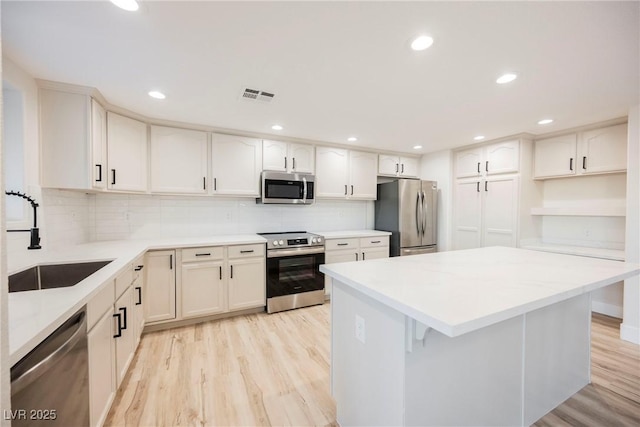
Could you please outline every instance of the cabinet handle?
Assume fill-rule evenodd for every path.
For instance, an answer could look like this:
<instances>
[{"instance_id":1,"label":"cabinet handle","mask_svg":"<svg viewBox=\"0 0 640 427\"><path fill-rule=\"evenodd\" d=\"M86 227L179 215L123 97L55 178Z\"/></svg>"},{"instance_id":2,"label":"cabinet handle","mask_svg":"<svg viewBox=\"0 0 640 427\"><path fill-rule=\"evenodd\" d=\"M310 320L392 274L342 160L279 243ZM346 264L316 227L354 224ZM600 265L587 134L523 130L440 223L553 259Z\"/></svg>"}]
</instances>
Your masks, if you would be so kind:
<instances>
[{"instance_id":1,"label":"cabinet handle","mask_svg":"<svg viewBox=\"0 0 640 427\"><path fill-rule=\"evenodd\" d=\"M134 304L137 305L141 305L142 303L142 296L141 287L135 287L138 293L138 301Z\"/></svg>"},{"instance_id":2,"label":"cabinet handle","mask_svg":"<svg viewBox=\"0 0 640 427\"><path fill-rule=\"evenodd\" d=\"M570 171L573 171L573 158L570 158Z\"/></svg>"},{"instance_id":3,"label":"cabinet handle","mask_svg":"<svg viewBox=\"0 0 640 427\"><path fill-rule=\"evenodd\" d=\"M348 186L346 184L345 186L345 191L344 195L346 196L348 194L347 191Z\"/></svg>"},{"instance_id":4,"label":"cabinet handle","mask_svg":"<svg viewBox=\"0 0 640 427\"><path fill-rule=\"evenodd\" d=\"M94 165L98 168L98 178L94 181L98 182L102 182L102 166L103 165L99 164Z\"/></svg>"},{"instance_id":5,"label":"cabinet handle","mask_svg":"<svg viewBox=\"0 0 640 427\"><path fill-rule=\"evenodd\" d=\"M285 155L284 160L284 168L286 172L287 166L287 158Z\"/></svg>"},{"instance_id":6,"label":"cabinet handle","mask_svg":"<svg viewBox=\"0 0 640 427\"><path fill-rule=\"evenodd\" d=\"M477 192L480 192L479 186L480 188L480 182L477 182Z\"/></svg>"},{"instance_id":7,"label":"cabinet handle","mask_svg":"<svg viewBox=\"0 0 640 427\"><path fill-rule=\"evenodd\" d=\"M122 307L118 309L123 312L123 317L124 319L123 323L122 330L126 330L127 328L127 307Z\"/></svg>"},{"instance_id":8,"label":"cabinet handle","mask_svg":"<svg viewBox=\"0 0 640 427\"><path fill-rule=\"evenodd\" d=\"M222 280L222 266L219 266L219 279Z\"/></svg>"},{"instance_id":9,"label":"cabinet handle","mask_svg":"<svg viewBox=\"0 0 640 427\"><path fill-rule=\"evenodd\" d=\"M170 254L170 269L173 269L173 256L174 255Z\"/></svg>"},{"instance_id":10,"label":"cabinet handle","mask_svg":"<svg viewBox=\"0 0 640 427\"><path fill-rule=\"evenodd\" d=\"M370 243L374 244L381 243L381 241L379 240L375 240L377 241L371 241Z\"/></svg>"},{"instance_id":11,"label":"cabinet handle","mask_svg":"<svg viewBox=\"0 0 640 427\"><path fill-rule=\"evenodd\" d=\"M355 194L354 193L354 187L355 186L351 185L351 195Z\"/></svg>"},{"instance_id":12,"label":"cabinet handle","mask_svg":"<svg viewBox=\"0 0 640 427\"><path fill-rule=\"evenodd\" d=\"M478 162L477 165L477 172L479 175L480 171L480 162Z\"/></svg>"},{"instance_id":13,"label":"cabinet handle","mask_svg":"<svg viewBox=\"0 0 640 427\"><path fill-rule=\"evenodd\" d=\"M111 169L112 173L112 180L111 184L114 185L116 184L116 169Z\"/></svg>"},{"instance_id":14,"label":"cabinet handle","mask_svg":"<svg viewBox=\"0 0 640 427\"><path fill-rule=\"evenodd\" d=\"M487 188L488 183L486 180L484 184L485 190L486 193L488 190L488 186Z\"/></svg>"},{"instance_id":15,"label":"cabinet handle","mask_svg":"<svg viewBox=\"0 0 640 427\"><path fill-rule=\"evenodd\" d=\"M206 190L206 177L203 177L203 190Z\"/></svg>"},{"instance_id":16,"label":"cabinet handle","mask_svg":"<svg viewBox=\"0 0 640 427\"><path fill-rule=\"evenodd\" d=\"M337 246L346 246L349 244L347 243L338 243Z\"/></svg>"},{"instance_id":17,"label":"cabinet handle","mask_svg":"<svg viewBox=\"0 0 640 427\"><path fill-rule=\"evenodd\" d=\"M233 265L231 265L230 268L230 277L232 280L233 276Z\"/></svg>"},{"instance_id":18,"label":"cabinet handle","mask_svg":"<svg viewBox=\"0 0 640 427\"><path fill-rule=\"evenodd\" d=\"M400 164L396 163L396 173L400 172L399 171L399 165Z\"/></svg>"},{"instance_id":19,"label":"cabinet handle","mask_svg":"<svg viewBox=\"0 0 640 427\"><path fill-rule=\"evenodd\" d=\"M363 251L362 255L362 259L364 262L365 258L365 254Z\"/></svg>"},{"instance_id":20,"label":"cabinet handle","mask_svg":"<svg viewBox=\"0 0 640 427\"><path fill-rule=\"evenodd\" d=\"M356 251L355 255L356 257L356 261L360 260L359 259L358 253Z\"/></svg>"},{"instance_id":21,"label":"cabinet handle","mask_svg":"<svg viewBox=\"0 0 640 427\"><path fill-rule=\"evenodd\" d=\"M292 169L295 170L296 170L296 165L295 158L296 157L292 158Z\"/></svg>"},{"instance_id":22,"label":"cabinet handle","mask_svg":"<svg viewBox=\"0 0 640 427\"><path fill-rule=\"evenodd\" d=\"M122 331L121 322L121 314L119 313L111 315L115 318L117 318L117 328L118 332L114 335L113 334L113 338L118 338L122 336L121 331Z\"/></svg>"},{"instance_id":23,"label":"cabinet handle","mask_svg":"<svg viewBox=\"0 0 640 427\"><path fill-rule=\"evenodd\" d=\"M485 167L485 171L488 172L488 163L490 162L486 161Z\"/></svg>"},{"instance_id":24,"label":"cabinet handle","mask_svg":"<svg viewBox=\"0 0 640 427\"><path fill-rule=\"evenodd\" d=\"M144 267L144 265L138 265L138 268L137 266L136 271L139 271L143 269Z\"/></svg>"},{"instance_id":25,"label":"cabinet handle","mask_svg":"<svg viewBox=\"0 0 640 427\"><path fill-rule=\"evenodd\" d=\"M401 173L404 173L404 164L401 164Z\"/></svg>"},{"instance_id":26,"label":"cabinet handle","mask_svg":"<svg viewBox=\"0 0 640 427\"><path fill-rule=\"evenodd\" d=\"M211 253L196 253L195 255L196 257L201 256L211 256Z\"/></svg>"},{"instance_id":27,"label":"cabinet handle","mask_svg":"<svg viewBox=\"0 0 640 427\"><path fill-rule=\"evenodd\" d=\"M246 253L252 253L255 251L253 250L241 250L240 252L241 254Z\"/></svg>"},{"instance_id":28,"label":"cabinet handle","mask_svg":"<svg viewBox=\"0 0 640 427\"><path fill-rule=\"evenodd\" d=\"M214 191L217 191L217 178L214 178Z\"/></svg>"},{"instance_id":29,"label":"cabinet handle","mask_svg":"<svg viewBox=\"0 0 640 427\"><path fill-rule=\"evenodd\" d=\"M587 160L586 156L583 157L582 166L583 170L586 170L587 169L586 164L586 160Z\"/></svg>"}]
</instances>

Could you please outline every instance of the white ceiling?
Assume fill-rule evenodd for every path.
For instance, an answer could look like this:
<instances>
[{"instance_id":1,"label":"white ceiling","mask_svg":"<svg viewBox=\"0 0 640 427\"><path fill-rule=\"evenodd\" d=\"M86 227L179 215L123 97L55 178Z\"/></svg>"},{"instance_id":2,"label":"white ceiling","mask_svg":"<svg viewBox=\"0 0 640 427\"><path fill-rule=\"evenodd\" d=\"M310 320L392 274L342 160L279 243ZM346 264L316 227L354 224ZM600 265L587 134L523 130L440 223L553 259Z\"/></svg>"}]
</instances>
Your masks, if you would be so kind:
<instances>
[{"instance_id":1,"label":"white ceiling","mask_svg":"<svg viewBox=\"0 0 640 427\"><path fill-rule=\"evenodd\" d=\"M107 1L75 2L2 1L2 48L5 54L36 78L73 83L97 88L109 102L149 117L254 132L395 151L417 152L411 148L419 143L425 152L470 144L478 133L492 139L522 132L540 134L627 115L628 107L640 103L640 2L228 2L142 1L139 12L122 11ZM241 90L246 86L276 93L270 104L239 100ZM436 40L432 48L418 53L408 49L411 38L426 32ZM507 85L494 84L497 77L507 71L517 71L519 79ZM154 88L165 92L168 98L158 102L146 94ZM550 116L556 122L542 127L536 121ZM285 126L282 132L271 131L274 122ZM348 144L346 138L355 135L360 140Z\"/></svg>"}]
</instances>

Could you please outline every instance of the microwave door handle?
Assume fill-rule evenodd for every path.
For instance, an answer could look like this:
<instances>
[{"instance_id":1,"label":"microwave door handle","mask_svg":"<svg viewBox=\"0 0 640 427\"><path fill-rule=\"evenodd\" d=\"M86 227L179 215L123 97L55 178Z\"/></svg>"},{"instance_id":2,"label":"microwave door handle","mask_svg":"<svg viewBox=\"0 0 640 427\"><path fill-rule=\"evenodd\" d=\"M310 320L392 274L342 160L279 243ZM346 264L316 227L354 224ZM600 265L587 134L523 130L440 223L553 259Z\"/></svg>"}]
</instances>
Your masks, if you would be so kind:
<instances>
[{"instance_id":1,"label":"microwave door handle","mask_svg":"<svg viewBox=\"0 0 640 427\"><path fill-rule=\"evenodd\" d=\"M306 177L302 177L303 183L303 203L306 203L307 195L307 182Z\"/></svg>"}]
</instances>

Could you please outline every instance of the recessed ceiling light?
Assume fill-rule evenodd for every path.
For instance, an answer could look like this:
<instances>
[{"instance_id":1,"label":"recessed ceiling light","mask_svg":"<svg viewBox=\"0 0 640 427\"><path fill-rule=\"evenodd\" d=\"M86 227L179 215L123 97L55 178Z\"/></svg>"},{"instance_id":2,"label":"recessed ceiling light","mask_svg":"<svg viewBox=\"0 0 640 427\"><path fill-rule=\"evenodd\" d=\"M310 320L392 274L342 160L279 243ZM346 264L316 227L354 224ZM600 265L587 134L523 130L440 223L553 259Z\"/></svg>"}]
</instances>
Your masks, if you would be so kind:
<instances>
[{"instance_id":1,"label":"recessed ceiling light","mask_svg":"<svg viewBox=\"0 0 640 427\"><path fill-rule=\"evenodd\" d=\"M415 51L420 51L424 50L428 48L432 45L434 41L433 38L425 35L423 35L414 39L411 43L411 48Z\"/></svg>"},{"instance_id":2,"label":"recessed ceiling light","mask_svg":"<svg viewBox=\"0 0 640 427\"><path fill-rule=\"evenodd\" d=\"M151 91L147 94L151 97L157 99L165 99L166 97L164 93L157 91Z\"/></svg>"},{"instance_id":3,"label":"recessed ceiling light","mask_svg":"<svg viewBox=\"0 0 640 427\"><path fill-rule=\"evenodd\" d=\"M538 121L538 124L543 125L549 124L553 122L555 120L551 119L545 119Z\"/></svg>"},{"instance_id":4,"label":"recessed ceiling light","mask_svg":"<svg viewBox=\"0 0 640 427\"><path fill-rule=\"evenodd\" d=\"M486 136L480 135L476 136L473 139L476 141L480 141L486 138L484 137Z\"/></svg>"},{"instance_id":5,"label":"recessed ceiling light","mask_svg":"<svg viewBox=\"0 0 640 427\"><path fill-rule=\"evenodd\" d=\"M118 7L127 11L136 11L140 8L136 0L110 0L114 5L118 6Z\"/></svg>"},{"instance_id":6,"label":"recessed ceiling light","mask_svg":"<svg viewBox=\"0 0 640 427\"><path fill-rule=\"evenodd\" d=\"M274 130L283 130L283 127L281 125L275 124L271 127Z\"/></svg>"},{"instance_id":7,"label":"recessed ceiling light","mask_svg":"<svg viewBox=\"0 0 640 427\"><path fill-rule=\"evenodd\" d=\"M356 137L349 137L347 140L350 142L354 142L358 140Z\"/></svg>"},{"instance_id":8,"label":"recessed ceiling light","mask_svg":"<svg viewBox=\"0 0 640 427\"><path fill-rule=\"evenodd\" d=\"M505 84L514 81L517 77L517 75L513 73L506 73L498 78L496 81L496 83L501 84Z\"/></svg>"},{"instance_id":9,"label":"recessed ceiling light","mask_svg":"<svg viewBox=\"0 0 640 427\"><path fill-rule=\"evenodd\" d=\"M416 145L412 147L414 148L412 149L416 149L417 150L422 148L422 145Z\"/></svg>"}]
</instances>

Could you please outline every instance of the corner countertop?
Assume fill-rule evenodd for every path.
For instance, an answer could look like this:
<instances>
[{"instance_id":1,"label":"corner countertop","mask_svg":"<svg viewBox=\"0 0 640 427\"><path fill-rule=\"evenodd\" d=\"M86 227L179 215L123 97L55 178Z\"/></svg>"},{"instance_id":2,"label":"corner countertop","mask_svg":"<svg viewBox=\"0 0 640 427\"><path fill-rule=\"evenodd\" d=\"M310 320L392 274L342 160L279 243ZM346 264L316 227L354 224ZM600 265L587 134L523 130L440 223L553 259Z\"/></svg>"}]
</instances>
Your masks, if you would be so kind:
<instances>
[{"instance_id":1,"label":"corner countertop","mask_svg":"<svg viewBox=\"0 0 640 427\"><path fill-rule=\"evenodd\" d=\"M321 265L320 270L340 282L404 314L409 317L450 337L455 337L573 297L640 274L640 265L629 263L505 247L489 247L483 248L355 262Z\"/></svg>"},{"instance_id":2,"label":"corner countertop","mask_svg":"<svg viewBox=\"0 0 640 427\"><path fill-rule=\"evenodd\" d=\"M331 231L325 232L311 231L315 234L317 234L327 239L350 238L368 237L383 236L388 236L392 234L386 231L370 230L349 230L347 231Z\"/></svg>"},{"instance_id":3,"label":"corner countertop","mask_svg":"<svg viewBox=\"0 0 640 427\"><path fill-rule=\"evenodd\" d=\"M108 241L83 244L56 251L45 250L27 254L23 257L9 258L8 263L9 274L24 270L38 264L45 264L107 260L113 261L73 287L10 293L8 297L9 359L12 366L22 358L73 314L85 305L100 289L126 269L138 257L142 255L148 250L155 250L207 246L265 243L265 239L257 235L226 235L191 238L178 238L147 240Z\"/></svg>"}]
</instances>

